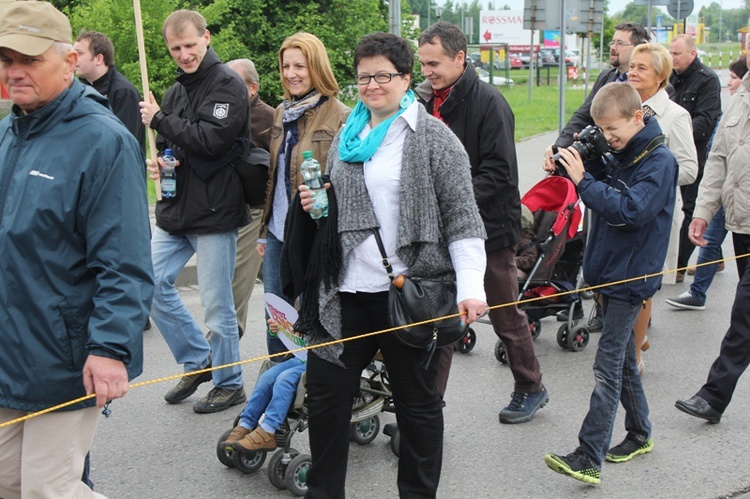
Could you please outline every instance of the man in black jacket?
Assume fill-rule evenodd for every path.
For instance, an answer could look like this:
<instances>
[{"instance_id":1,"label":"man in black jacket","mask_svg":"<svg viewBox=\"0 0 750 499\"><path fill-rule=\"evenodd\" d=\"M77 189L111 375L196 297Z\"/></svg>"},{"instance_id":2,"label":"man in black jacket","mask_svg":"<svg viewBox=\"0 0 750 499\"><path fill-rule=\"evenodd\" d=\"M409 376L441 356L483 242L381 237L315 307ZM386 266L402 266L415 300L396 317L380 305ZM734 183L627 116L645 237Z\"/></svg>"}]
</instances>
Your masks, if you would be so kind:
<instances>
[{"instance_id":1,"label":"man in black jacket","mask_svg":"<svg viewBox=\"0 0 750 499\"><path fill-rule=\"evenodd\" d=\"M698 57L695 41L691 36L683 34L673 38L669 48L673 63L673 72L670 78L670 82L674 89L672 100L687 110L692 117L693 136L698 157L698 176L693 184L680 187L682 196L682 209L685 215L680 233L678 261L678 268L686 268L695 246L689 239L689 227L692 219L699 187L708 153L708 144L721 113L721 83L715 72L701 63ZM679 271L676 276L677 282L683 282L685 271Z\"/></svg>"},{"instance_id":2,"label":"man in black jacket","mask_svg":"<svg viewBox=\"0 0 750 499\"><path fill-rule=\"evenodd\" d=\"M596 94L605 84L613 82L627 82L627 75L632 51L634 47L643 43L648 43L650 38L646 29L639 23L624 22L616 25L613 37L609 44L610 50L610 62L611 68L600 73L589 94L584 102L570 119L555 142L556 146L560 148L570 147L574 140L573 135L580 132L585 127L594 124L590 114L591 103ZM548 155L552 155L551 149L548 149Z\"/></svg>"},{"instance_id":3,"label":"man in black jacket","mask_svg":"<svg viewBox=\"0 0 750 499\"><path fill-rule=\"evenodd\" d=\"M419 38L418 57L426 80L416 90L429 112L443 121L460 139L470 159L474 193L487 233L486 247L487 257L485 288L490 306L515 302L518 296L518 285L514 246L520 239L520 202L514 134L514 116L508 104L496 88L479 80L472 64L467 61L467 40L459 28L446 22L439 22L427 28ZM549 399L542 377L526 315L515 306L494 309L488 313L495 332L504 343L515 382L511 403L500 411L499 418L501 423L523 423L531 420L537 410L545 405ZM443 349L439 382L441 393L445 391L452 349Z\"/></svg>"},{"instance_id":4,"label":"man in black jacket","mask_svg":"<svg viewBox=\"0 0 750 499\"><path fill-rule=\"evenodd\" d=\"M177 81L166 93L160 109L152 95L141 106L142 121L158 132L157 144L160 151L159 165L148 162L153 178L158 178L164 150L170 147L178 161L176 197L159 201L156 208L156 227L152 241L152 255L156 285L151 315L179 364L183 364L186 372L240 361L238 327L233 305L232 286L236 252L237 229L249 223L249 215L238 176L232 165L247 148L250 125L248 94L239 76L224 65L210 46L210 37L204 17L195 11L180 10L171 14L164 23L162 34L171 55L179 67ZM246 400L240 366L235 366L200 374L186 376L164 396L167 403L178 403L192 395L201 383L213 379L215 387L192 407L197 413L219 412ZM182 301L174 285L177 276L194 253L198 253L197 274L206 327L211 331L210 344Z\"/></svg>"},{"instance_id":5,"label":"man in black jacket","mask_svg":"<svg viewBox=\"0 0 750 499\"><path fill-rule=\"evenodd\" d=\"M74 45L79 57L76 69L76 74L83 82L92 86L101 94L107 98L114 113L139 142L145 152L145 128L140 116L139 109L140 96L134 85L123 75L114 68L114 48L112 42L103 34L99 32L82 30L79 34Z\"/></svg>"}]
</instances>

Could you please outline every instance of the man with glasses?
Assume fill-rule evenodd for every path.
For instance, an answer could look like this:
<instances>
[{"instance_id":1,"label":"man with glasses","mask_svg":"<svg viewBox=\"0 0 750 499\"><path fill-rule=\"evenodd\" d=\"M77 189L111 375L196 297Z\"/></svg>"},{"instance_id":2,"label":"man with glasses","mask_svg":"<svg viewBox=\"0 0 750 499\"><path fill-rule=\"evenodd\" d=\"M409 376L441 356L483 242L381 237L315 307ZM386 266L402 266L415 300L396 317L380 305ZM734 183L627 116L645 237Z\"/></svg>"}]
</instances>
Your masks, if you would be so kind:
<instances>
[{"instance_id":1,"label":"man with glasses","mask_svg":"<svg viewBox=\"0 0 750 499\"><path fill-rule=\"evenodd\" d=\"M429 113L442 120L459 138L469 156L475 197L487 232L486 249L487 261L484 283L489 305L496 305L515 302L519 293L514 247L521 239L521 208L518 187L518 172L514 136L514 116L507 102L495 87L479 80L471 63L467 61L467 39L459 28L446 22L439 22L427 28L419 37L418 58L426 80L415 89ZM525 423L532 419L536 411L548 402L549 396L543 384L539 362L534 352L533 341L526 316L515 305L490 310L489 316L496 334L504 343L515 384L510 403L499 412L500 423ZM437 382L440 394L444 394L453 352L453 348L444 348Z\"/></svg>"},{"instance_id":2,"label":"man with glasses","mask_svg":"<svg viewBox=\"0 0 750 499\"><path fill-rule=\"evenodd\" d=\"M590 93L585 101L570 119L555 142L557 148L567 148L573 143L573 134L580 132L585 127L594 123L590 113L591 104L597 92L606 84L613 82L627 82L627 73L629 66L630 58L633 48L638 45L649 42L650 38L648 32L641 24L625 22L617 25L612 39L609 44L610 50L610 69L600 73ZM547 149L548 157L552 156L552 148Z\"/></svg>"},{"instance_id":3,"label":"man with glasses","mask_svg":"<svg viewBox=\"0 0 750 499\"><path fill-rule=\"evenodd\" d=\"M570 147L574 140L573 136L587 126L595 124L590 114L591 104L597 92L605 85L612 82L620 82L627 83L627 73L633 48L638 45L649 42L650 37L646 29L639 23L624 22L615 26L615 32L609 44L610 50L610 69L600 73L587 98L570 119L555 142L554 146L558 148L565 148ZM589 320L588 326L589 332L600 332L602 328L602 313L601 306L597 303L594 316ZM545 151L545 164L549 161L554 153L553 145ZM567 312L563 312L558 315L558 321L568 321ZM583 309L578 309L574 315L574 319L583 318Z\"/></svg>"}]
</instances>

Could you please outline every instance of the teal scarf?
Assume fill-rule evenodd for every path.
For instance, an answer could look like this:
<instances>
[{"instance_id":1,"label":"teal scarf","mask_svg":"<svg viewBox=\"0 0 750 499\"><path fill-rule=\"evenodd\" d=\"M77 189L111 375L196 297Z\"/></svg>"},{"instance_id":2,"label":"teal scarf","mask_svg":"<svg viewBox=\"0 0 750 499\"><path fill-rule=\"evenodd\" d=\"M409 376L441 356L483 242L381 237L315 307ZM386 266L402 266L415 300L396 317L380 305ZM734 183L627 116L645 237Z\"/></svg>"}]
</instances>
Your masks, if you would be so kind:
<instances>
[{"instance_id":1,"label":"teal scarf","mask_svg":"<svg viewBox=\"0 0 750 499\"><path fill-rule=\"evenodd\" d=\"M371 112L360 100L350 114L342 131L338 148L339 158L343 161L353 163L364 163L372 157L380 146L392 122L406 110L415 100L415 94L410 88L402 99L398 112L375 127L363 141L358 136L371 119Z\"/></svg>"}]
</instances>

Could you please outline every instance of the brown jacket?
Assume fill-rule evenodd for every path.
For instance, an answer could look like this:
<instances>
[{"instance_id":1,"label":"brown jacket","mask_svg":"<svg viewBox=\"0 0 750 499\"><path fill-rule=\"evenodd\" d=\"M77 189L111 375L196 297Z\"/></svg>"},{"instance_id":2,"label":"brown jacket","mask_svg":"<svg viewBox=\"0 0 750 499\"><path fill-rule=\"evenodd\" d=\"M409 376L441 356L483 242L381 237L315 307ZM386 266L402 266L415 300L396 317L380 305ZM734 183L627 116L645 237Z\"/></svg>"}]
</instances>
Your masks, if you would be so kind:
<instances>
[{"instance_id":1,"label":"brown jacket","mask_svg":"<svg viewBox=\"0 0 750 499\"><path fill-rule=\"evenodd\" d=\"M308 110L297 121L299 140L292 150L290 180L291 190L291 199L296 194L298 186L303 183L300 167L303 160L302 153L307 150L312 150L314 158L319 161L323 170L325 171L328 153L332 140L341 128L349 115L350 109L335 97L314 108ZM283 123L284 106L280 103L274 114L274 123L271 129L271 136L270 153L271 159L264 211L264 217L260 232L260 238L267 238L267 225L270 219L273 205L273 198L275 190L279 152L284 142Z\"/></svg>"},{"instance_id":2,"label":"brown jacket","mask_svg":"<svg viewBox=\"0 0 750 499\"><path fill-rule=\"evenodd\" d=\"M274 108L262 101L257 94L250 98L251 122L250 139L252 147L258 147L268 151L270 147L271 128L274 122Z\"/></svg>"}]
</instances>

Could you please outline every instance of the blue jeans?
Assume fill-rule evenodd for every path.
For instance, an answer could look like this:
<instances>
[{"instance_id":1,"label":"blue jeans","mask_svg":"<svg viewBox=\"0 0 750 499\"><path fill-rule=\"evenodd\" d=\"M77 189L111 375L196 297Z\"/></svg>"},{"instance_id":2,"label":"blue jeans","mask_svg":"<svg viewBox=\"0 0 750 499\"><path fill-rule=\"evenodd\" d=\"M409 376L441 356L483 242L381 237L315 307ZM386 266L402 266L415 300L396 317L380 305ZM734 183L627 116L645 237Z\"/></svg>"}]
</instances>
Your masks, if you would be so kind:
<instances>
[{"instance_id":1,"label":"blue jeans","mask_svg":"<svg viewBox=\"0 0 750 499\"><path fill-rule=\"evenodd\" d=\"M282 298L288 302L293 303L283 294L280 274L281 254L283 242L279 241L270 231L268 233L263 264L263 276L264 292L273 294ZM288 350L276 334L271 332L268 327L266 336L268 353L271 355ZM266 321L270 317L266 311Z\"/></svg>"},{"instance_id":2,"label":"blue jeans","mask_svg":"<svg viewBox=\"0 0 750 499\"><path fill-rule=\"evenodd\" d=\"M651 432L651 424L648 418L649 412L645 394L636 363L633 326L641 308L642 304L602 296L603 304L603 327L593 367L596 383L590 401L590 407L579 432L579 450L585 452L597 466L601 467L610 444L619 400L626 411L625 425L627 431L645 439L650 438Z\"/></svg>"},{"instance_id":3,"label":"blue jeans","mask_svg":"<svg viewBox=\"0 0 750 499\"><path fill-rule=\"evenodd\" d=\"M238 330L232 295L232 282L236 252L237 230L207 234L171 235L157 227L152 235L152 253L155 287L151 316L171 350L178 364L184 364L185 372L191 372L206 367L212 354L212 364L216 366L240 361ZM175 279L195 252L197 255L197 274L206 327L212 332L210 346L202 330L182 301L175 286ZM212 371L214 386L235 390L242 387L242 375L240 365Z\"/></svg>"},{"instance_id":4,"label":"blue jeans","mask_svg":"<svg viewBox=\"0 0 750 499\"><path fill-rule=\"evenodd\" d=\"M728 231L725 227L725 217L723 208L720 208L713 218L708 226L704 236L708 243L706 246L700 248L697 264L719 260L723 256L721 246L725 238ZM702 303L705 303L707 291L711 284L718 268L718 264L697 266L693 282L690 287L690 295Z\"/></svg>"},{"instance_id":5,"label":"blue jeans","mask_svg":"<svg viewBox=\"0 0 750 499\"><path fill-rule=\"evenodd\" d=\"M289 410L292 402L296 394L297 386L302 375L306 368L306 364L294 357L281 363L275 365L261 374L240 417L240 424L244 427L251 430L256 428L261 415L265 414L263 425L263 430L273 433L279 429Z\"/></svg>"}]
</instances>

